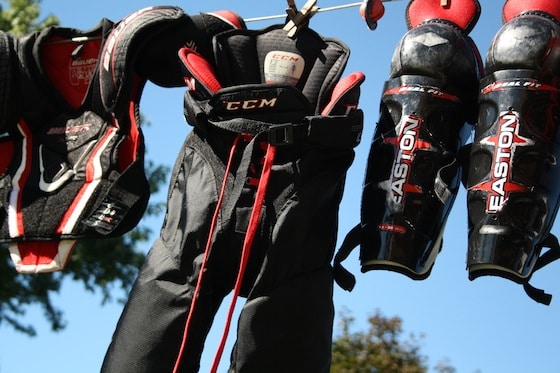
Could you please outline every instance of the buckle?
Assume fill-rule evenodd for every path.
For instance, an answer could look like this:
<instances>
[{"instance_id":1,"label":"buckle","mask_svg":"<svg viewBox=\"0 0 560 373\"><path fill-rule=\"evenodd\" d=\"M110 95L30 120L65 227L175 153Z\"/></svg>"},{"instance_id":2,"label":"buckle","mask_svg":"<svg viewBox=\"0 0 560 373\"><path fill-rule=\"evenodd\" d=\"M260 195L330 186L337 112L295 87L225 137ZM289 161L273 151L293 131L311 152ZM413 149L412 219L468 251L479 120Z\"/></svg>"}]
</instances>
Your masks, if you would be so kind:
<instances>
[{"instance_id":1,"label":"buckle","mask_svg":"<svg viewBox=\"0 0 560 373\"><path fill-rule=\"evenodd\" d=\"M294 143L294 125L290 123L288 124L279 124L270 126L268 130L268 143L274 146L278 146L289 145Z\"/></svg>"}]
</instances>

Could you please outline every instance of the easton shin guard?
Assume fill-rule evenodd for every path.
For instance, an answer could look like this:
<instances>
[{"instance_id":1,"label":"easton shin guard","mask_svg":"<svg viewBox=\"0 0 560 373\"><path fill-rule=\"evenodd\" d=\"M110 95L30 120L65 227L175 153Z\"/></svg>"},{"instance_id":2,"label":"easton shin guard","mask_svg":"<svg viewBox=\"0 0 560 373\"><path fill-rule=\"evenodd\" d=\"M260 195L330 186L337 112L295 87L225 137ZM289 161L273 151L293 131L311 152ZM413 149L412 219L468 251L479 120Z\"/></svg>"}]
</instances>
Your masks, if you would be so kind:
<instances>
[{"instance_id":1,"label":"easton shin guard","mask_svg":"<svg viewBox=\"0 0 560 373\"><path fill-rule=\"evenodd\" d=\"M488 275L503 277L518 283L527 284L533 272L540 266L539 259L541 249L551 237L550 231L557 212L560 193L560 168L558 164L560 155L560 141L558 129L560 125L559 79L560 75L560 24L556 16L560 15L560 7L556 2L530 1L507 1L504 7L504 24L492 42L486 58L486 75L481 82L479 117L471 150L468 183L469 243L467 265L470 279ZM548 5L550 12L545 11Z\"/></svg>"},{"instance_id":2,"label":"easton shin guard","mask_svg":"<svg viewBox=\"0 0 560 373\"><path fill-rule=\"evenodd\" d=\"M460 186L461 168L458 159L459 150L466 140L465 131L475 119L477 92L480 75L480 56L468 34L478 19L480 8L476 1L454 1L450 7L442 7L439 1L411 1L406 11L409 30L400 41L392 58L390 79L385 83L380 108L380 119L375 131L369 154L362 198L361 217L360 259L363 272L378 269L395 271L417 280L428 277L441 247L445 223Z\"/></svg>"}]
</instances>

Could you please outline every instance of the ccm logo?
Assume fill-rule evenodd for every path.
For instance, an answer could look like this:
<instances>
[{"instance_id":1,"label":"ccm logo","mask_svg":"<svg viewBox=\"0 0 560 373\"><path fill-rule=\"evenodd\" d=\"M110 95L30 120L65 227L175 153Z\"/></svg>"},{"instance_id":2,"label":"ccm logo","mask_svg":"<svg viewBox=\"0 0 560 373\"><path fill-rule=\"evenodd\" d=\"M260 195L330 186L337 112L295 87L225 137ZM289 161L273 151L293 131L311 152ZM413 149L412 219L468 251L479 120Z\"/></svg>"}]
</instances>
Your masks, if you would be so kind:
<instances>
[{"instance_id":1,"label":"ccm logo","mask_svg":"<svg viewBox=\"0 0 560 373\"><path fill-rule=\"evenodd\" d=\"M266 108L275 108L277 101L278 97L268 99L264 98L242 100L230 101L223 101L224 107L225 105L226 110L230 111L247 110L252 110Z\"/></svg>"}]
</instances>

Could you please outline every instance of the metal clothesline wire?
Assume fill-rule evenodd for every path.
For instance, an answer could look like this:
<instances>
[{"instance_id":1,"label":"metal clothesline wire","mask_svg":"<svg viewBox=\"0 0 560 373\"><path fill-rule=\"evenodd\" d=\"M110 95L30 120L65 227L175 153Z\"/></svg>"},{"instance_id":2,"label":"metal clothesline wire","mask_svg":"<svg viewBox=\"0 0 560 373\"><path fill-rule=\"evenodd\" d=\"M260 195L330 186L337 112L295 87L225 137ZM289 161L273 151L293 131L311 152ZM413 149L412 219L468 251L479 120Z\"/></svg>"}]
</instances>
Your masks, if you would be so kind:
<instances>
[{"instance_id":1,"label":"metal clothesline wire","mask_svg":"<svg viewBox=\"0 0 560 373\"><path fill-rule=\"evenodd\" d=\"M334 6L322 8L317 9L317 13L322 12L333 11L347 8L360 6L363 2L356 2L352 3ZM251 22L269 20L274 19L285 18L287 14L277 14L279 15L264 16L244 19L245 22ZM401 0L380 0L383 2L390 2L399 1Z\"/></svg>"}]
</instances>

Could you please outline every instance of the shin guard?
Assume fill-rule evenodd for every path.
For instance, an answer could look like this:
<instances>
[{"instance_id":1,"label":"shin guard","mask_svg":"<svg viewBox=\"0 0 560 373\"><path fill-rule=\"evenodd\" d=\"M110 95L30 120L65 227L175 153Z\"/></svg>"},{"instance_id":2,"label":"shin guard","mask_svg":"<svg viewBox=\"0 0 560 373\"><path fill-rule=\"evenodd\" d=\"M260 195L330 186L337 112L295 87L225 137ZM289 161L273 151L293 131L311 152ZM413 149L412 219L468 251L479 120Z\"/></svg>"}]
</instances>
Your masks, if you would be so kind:
<instances>
[{"instance_id":1,"label":"shin guard","mask_svg":"<svg viewBox=\"0 0 560 373\"><path fill-rule=\"evenodd\" d=\"M552 13L530 9L531 2L508 1L504 7L504 25L494 38L486 58L486 75L481 82L479 117L471 150L468 184L469 243L467 264L470 280L485 275L493 275L503 277L526 285L534 271L540 255L541 247L546 245L557 211L560 194L558 187L560 180L560 170L558 163L560 148L558 128L560 124L558 95L560 72L560 24ZM559 15L560 7L550 4ZM513 9L522 13L514 16Z\"/></svg>"},{"instance_id":2,"label":"shin guard","mask_svg":"<svg viewBox=\"0 0 560 373\"><path fill-rule=\"evenodd\" d=\"M480 9L478 3L471 1L454 2L449 9L441 7L438 1L411 1L407 10L408 31L399 42L392 59L390 79L385 84L380 107L381 113L369 154L362 199L361 220L361 258L362 272L379 269L396 271L418 280L428 277L441 246L445 223L460 185L459 149L463 144L462 135L466 122L474 122L480 66L480 56L468 34L477 21ZM458 10L470 10L467 20Z\"/></svg>"}]
</instances>

